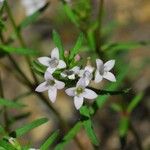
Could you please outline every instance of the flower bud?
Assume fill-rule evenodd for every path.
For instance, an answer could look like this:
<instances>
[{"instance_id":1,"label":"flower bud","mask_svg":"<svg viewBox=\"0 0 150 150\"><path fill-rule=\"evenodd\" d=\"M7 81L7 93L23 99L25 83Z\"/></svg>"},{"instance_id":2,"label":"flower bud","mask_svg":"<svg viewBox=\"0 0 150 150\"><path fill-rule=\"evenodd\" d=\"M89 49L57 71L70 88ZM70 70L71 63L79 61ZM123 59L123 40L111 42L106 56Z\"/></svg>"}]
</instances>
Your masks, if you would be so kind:
<instances>
[{"instance_id":1,"label":"flower bud","mask_svg":"<svg viewBox=\"0 0 150 150\"><path fill-rule=\"evenodd\" d=\"M79 61L81 58L82 57L78 54L77 54L74 59L76 60L74 61Z\"/></svg>"}]
</instances>

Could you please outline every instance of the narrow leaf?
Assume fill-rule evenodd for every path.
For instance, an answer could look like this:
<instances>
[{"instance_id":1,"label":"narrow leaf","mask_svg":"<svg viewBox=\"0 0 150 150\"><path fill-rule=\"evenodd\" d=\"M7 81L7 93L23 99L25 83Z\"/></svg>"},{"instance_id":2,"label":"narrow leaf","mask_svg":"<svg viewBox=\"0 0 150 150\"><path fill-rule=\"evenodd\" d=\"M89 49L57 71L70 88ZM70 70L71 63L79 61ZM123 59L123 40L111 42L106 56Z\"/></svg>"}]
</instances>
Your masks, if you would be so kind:
<instances>
[{"instance_id":1,"label":"narrow leaf","mask_svg":"<svg viewBox=\"0 0 150 150\"><path fill-rule=\"evenodd\" d=\"M5 132L4 128L0 125L0 134L6 133Z\"/></svg>"},{"instance_id":2,"label":"narrow leaf","mask_svg":"<svg viewBox=\"0 0 150 150\"><path fill-rule=\"evenodd\" d=\"M119 123L119 130L118 128L120 137L124 137L127 133L129 125L129 119L126 117L122 117Z\"/></svg>"},{"instance_id":3,"label":"narrow leaf","mask_svg":"<svg viewBox=\"0 0 150 150\"><path fill-rule=\"evenodd\" d=\"M54 132L42 145L40 149L41 150L46 150L50 149L50 146L54 143L57 138L59 134L59 131L58 130Z\"/></svg>"},{"instance_id":4,"label":"narrow leaf","mask_svg":"<svg viewBox=\"0 0 150 150\"><path fill-rule=\"evenodd\" d=\"M78 27L79 26L77 14L76 16L75 14L71 8L66 4L62 5L64 6L64 9L68 17L71 21L73 23Z\"/></svg>"},{"instance_id":5,"label":"narrow leaf","mask_svg":"<svg viewBox=\"0 0 150 150\"><path fill-rule=\"evenodd\" d=\"M90 139L93 145L94 144L96 146L100 145L99 144L99 142L97 138L97 137L93 128L92 122L89 118L88 120L83 121L83 124L87 134Z\"/></svg>"},{"instance_id":6,"label":"narrow leaf","mask_svg":"<svg viewBox=\"0 0 150 150\"><path fill-rule=\"evenodd\" d=\"M13 146L6 141L2 140L0 140L0 145L3 149L4 147L4 150L16 150Z\"/></svg>"},{"instance_id":7,"label":"narrow leaf","mask_svg":"<svg viewBox=\"0 0 150 150\"><path fill-rule=\"evenodd\" d=\"M142 99L144 95L143 93L140 93L136 96L135 96L129 104L127 110L128 114L129 112L130 114L139 103Z\"/></svg>"},{"instance_id":8,"label":"narrow leaf","mask_svg":"<svg viewBox=\"0 0 150 150\"><path fill-rule=\"evenodd\" d=\"M21 108L25 106L25 105L20 103L9 100L1 98L0 99L0 106L4 106L12 108Z\"/></svg>"},{"instance_id":9,"label":"narrow leaf","mask_svg":"<svg viewBox=\"0 0 150 150\"><path fill-rule=\"evenodd\" d=\"M112 103L111 106L112 109L117 112L121 112L123 110L121 105L116 103Z\"/></svg>"},{"instance_id":10,"label":"narrow leaf","mask_svg":"<svg viewBox=\"0 0 150 150\"><path fill-rule=\"evenodd\" d=\"M63 139L62 142L57 145L54 150L63 150L66 144L67 144L74 138L81 128L82 124L82 122L77 122L71 130L70 128L70 130L67 134Z\"/></svg>"},{"instance_id":11,"label":"narrow leaf","mask_svg":"<svg viewBox=\"0 0 150 150\"><path fill-rule=\"evenodd\" d=\"M26 48L17 48L9 46L1 45L0 43L0 51L3 51L7 53L12 54L26 55L36 55L39 53L37 51Z\"/></svg>"},{"instance_id":12,"label":"narrow leaf","mask_svg":"<svg viewBox=\"0 0 150 150\"><path fill-rule=\"evenodd\" d=\"M60 36L56 31L53 31L53 40L56 46L59 50L61 60L62 59L64 59L64 50Z\"/></svg>"},{"instance_id":13,"label":"narrow leaf","mask_svg":"<svg viewBox=\"0 0 150 150\"><path fill-rule=\"evenodd\" d=\"M49 120L46 118L40 118L42 119L38 119L34 121L33 122L23 126L23 127L20 128L16 130L16 136L19 137L25 134L31 130L47 122Z\"/></svg>"},{"instance_id":14,"label":"narrow leaf","mask_svg":"<svg viewBox=\"0 0 150 150\"><path fill-rule=\"evenodd\" d=\"M81 33L78 38L76 43L74 47L71 51L70 55L70 59L73 59L74 57L79 51L81 47L83 40L83 33Z\"/></svg>"},{"instance_id":15,"label":"narrow leaf","mask_svg":"<svg viewBox=\"0 0 150 150\"><path fill-rule=\"evenodd\" d=\"M140 41L136 42L128 42L124 43L126 42L115 43L111 43L104 45L103 45L102 49L107 52L110 53L117 53L118 52L127 50L142 47L140 46L145 46L150 44L150 42L148 41Z\"/></svg>"}]
</instances>

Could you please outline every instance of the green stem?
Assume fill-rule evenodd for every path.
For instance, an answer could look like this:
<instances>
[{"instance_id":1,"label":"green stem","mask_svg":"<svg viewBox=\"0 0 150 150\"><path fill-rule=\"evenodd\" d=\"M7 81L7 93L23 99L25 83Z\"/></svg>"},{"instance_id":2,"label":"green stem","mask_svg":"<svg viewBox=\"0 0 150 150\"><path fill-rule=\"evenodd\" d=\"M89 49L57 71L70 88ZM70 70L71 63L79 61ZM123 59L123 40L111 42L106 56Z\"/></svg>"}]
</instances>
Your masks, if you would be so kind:
<instances>
[{"instance_id":1,"label":"green stem","mask_svg":"<svg viewBox=\"0 0 150 150\"><path fill-rule=\"evenodd\" d=\"M48 106L50 110L52 110L55 115L58 119L61 126L64 131L68 129L68 127L65 121L61 116L57 110L56 112L56 110L49 102L49 101L43 94L35 92L36 85L32 84L28 78L26 77L24 73L20 68L14 59L9 55L8 54L9 58L9 59L14 67L20 75L22 80L21 81L23 82L20 82L24 85L25 85L34 93L39 97L41 98L41 99L44 103L44 104ZM5 45L5 41L1 32L0 37L0 38L3 44L4 43ZM19 79L18 77L17 75L17 79Z\"/></svg>"},{"instance_id":2,"label":"green stem","mask_svg":"<svg viewBox=\"0 0 150 150\"><path fill-rule=\"evenodd\" d=\"M9 124L8 119L9 121L8 117L7 108L5 107L3 108L4 112L4 117L3 115L5 124L5 129L8 133L9 131ZM0 97L4 98L4 93L2 84L1 75L0 73Z\"/></svg>"},{"instance_id":3,"label":"green stem","mask_svg":"<svg viewBox=\"0 0 150 150\"><path fill-rule=\"evenodd\" d=\"M98 21L98 26L96 31L95 31L96 45L96 49L95 50L98 55L100 58L104 56L104 55L101 48L102 42L102 37L101 32L102 24L103 10L104 4L104 0L100 0L99 5L99 10L97 19Z\"/></svg>"},{"instance_id":4,"label":"green stem","mask_svg":"<svg viewBox=\"0 0 150 150\"><path fill-rule=\"evenodd\" d=\"M7 2L7 0L5 0L5 7L10 20L15 32L19 42L20 42L21 46L25 48L26 48L26 45L21 34L20 30L18 30L17 26L14 19L10 8ZM34 73L31 67L31 61L29 57L26 57L26 60L29 67L31 73L35 82L37 83L38 81L35 74Z\"/></svg>"}]
</instances>

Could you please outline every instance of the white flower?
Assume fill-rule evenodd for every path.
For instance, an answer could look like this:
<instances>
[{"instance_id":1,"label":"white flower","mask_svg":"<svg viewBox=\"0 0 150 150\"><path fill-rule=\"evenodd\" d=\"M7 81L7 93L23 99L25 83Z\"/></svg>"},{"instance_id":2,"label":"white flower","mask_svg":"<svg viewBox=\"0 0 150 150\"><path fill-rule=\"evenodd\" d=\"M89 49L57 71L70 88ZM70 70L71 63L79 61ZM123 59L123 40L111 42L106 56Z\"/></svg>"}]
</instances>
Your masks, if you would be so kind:
<instances>
[{"instance_id":1,"label":"white flower","mask_svg":"<svg viewBox=\"0 0 150 150\"><path fill-rule=\"evenodd\" d=\"M79 77L83 78L85 81L86 85L88 85L92 79L93 78L93 74L94 68L92 66L88 65L84 68L85 69L80 70L79 75Z\"/></svg>"},{"instance_id":2,"label":"white flower","mask_svg":"<svg viewBox=\"0 0 150 150\"><path fill-rule=\"evenodd\" d=\"M46 71L44 76L45 80L45 82L41 83L36 89L35 91L39 92L43 92L48 90L48 94L49 98L52 102L55 102L57 94L57 89L63 89L65 85L64 82L59 81L54 78L53 77L49 71Z\"/></svg>"},{"instance_id":3,"label":"white flower","mask_svg":"<svg viewBox=\"0 0 150 150\"><path fill-rule=\"evenodd\" d=\"M96 63L97 69L95 73L95 82L98 83L99 82L104 78L110 81L115 82L116 80L115 76L110 72L109 71L113 68L115 64L115 60L112 60L108 61L104 64L103 65L103 61L99 59L96 59Z\"/></svg>"},{"instance_id":4,"label":"white flower","mask_svg":"<svg viewBox=\"0 0 150 150\"><path fill-rule=\"evenodd\" d=\"M0 0L0 9L3 4L4 0Z\"/></svg>"},{"instance_id":5,"label":"white flower","mask_svg":"<svg viewBox=\"0 0 150 150\"><path fill-rule=\"evenodd\" d=\"M31 148L28 150L38 150L40 149Z\"/></svg>"},{"instance_id":6,"label":"white flower","mask_svg":"<svg viewBox=\"0 0 150 150\"><path fill-rule=\"evenodd\" d=\"M49 57L42 57L38 58L38 61L42 64L48 67L48 70L51 74L52 73L57 69L61 69L66 67L66 63L62 60L59 60L59 52L58 48L54 48L51 53L51 58Z\"/></svg>"},{"instance_id":7,"label":"white flower","mask_svg":"<svg viewBox=\"0 0 150 150\"><path fill-rule=\"evenodd\" d=\"M89 89L86 88L86 84L84 79L82 77L77 83L76 87L74 87L66 89L66 91L64 91L68 94L67 95L74 97L74 102L76 109L79 109L83 104L84 98L89 99L95 99L97 96L97 94L93 91Z\"/></svg>"},{"instance_id":8,"label":"white flower","mask_svg":"<svg viewBox=\"0 0 150 150\"><path fill-rule=\"evenodd\" d=\"M27 16L31 15L35 12L41 8L46 4L46 0L21 0L21 2L25 9Z\"/></svg>"},{"instance_id":9,"label":"white flower","mask_svg":"<svg viewBox=\"0 0 150 150\"><path fill-rule=\"evenodd\" d=\"M64 70L61 74L61 76L65 78L66 77L72 80L76 79L75 78L75 75L79 73L80 68L77 66L73 67L72 69L68 70Z\"/></svg>"}]
</instances>

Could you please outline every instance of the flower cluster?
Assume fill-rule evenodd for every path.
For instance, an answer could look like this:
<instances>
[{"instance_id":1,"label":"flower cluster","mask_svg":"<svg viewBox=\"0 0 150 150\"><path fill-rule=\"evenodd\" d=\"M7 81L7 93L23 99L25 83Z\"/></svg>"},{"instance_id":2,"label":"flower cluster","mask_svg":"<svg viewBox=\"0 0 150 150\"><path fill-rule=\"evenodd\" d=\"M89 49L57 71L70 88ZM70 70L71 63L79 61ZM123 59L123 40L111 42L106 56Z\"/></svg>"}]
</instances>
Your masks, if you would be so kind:
<instances>
[{"instance_id":1,"label":"flower cluster","mask_svg":"<svg viewBox=\"0 0 150 150\"><path fill-rule=\"evenodd\" d=\"M80 68L79 66L74 66L71 68L68 67L65 61L60 59L59 52L58 48L54 48L51 53L50 57L42 57L38 58L38 61L43 65L47 67L44 77L45 81L39 85L36 89L37 92L41 92L48 91L48 95L50 100L53 102L55 102L57 95L57 90L63 89L65 87L65 83L62 81L75 81L75 87L70 87L65 90L66 94L72 97L74 97L74 104L77 110L78 109L83 105L84 98L85 99L95 99L98 95L94 91L89 88L88 88L91 81L92 80L96 83L97 83L101 82L103 78L104 78L110 81L114 82L116 81L115 76L109 71L114 67L115 63L115 60L112 60L108 61L104 64L102 60L98 59L96 59L96 68L92 67L89 62L84 68ZM60 75L62 80L60 82L55 76L54 78L55 71L56 73L59 69L59 74ZM78 60L79 60L79 56L77 55ZM63 80L63 79L67 79L68 80Z\"/></svg>"}]
</instances>

